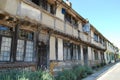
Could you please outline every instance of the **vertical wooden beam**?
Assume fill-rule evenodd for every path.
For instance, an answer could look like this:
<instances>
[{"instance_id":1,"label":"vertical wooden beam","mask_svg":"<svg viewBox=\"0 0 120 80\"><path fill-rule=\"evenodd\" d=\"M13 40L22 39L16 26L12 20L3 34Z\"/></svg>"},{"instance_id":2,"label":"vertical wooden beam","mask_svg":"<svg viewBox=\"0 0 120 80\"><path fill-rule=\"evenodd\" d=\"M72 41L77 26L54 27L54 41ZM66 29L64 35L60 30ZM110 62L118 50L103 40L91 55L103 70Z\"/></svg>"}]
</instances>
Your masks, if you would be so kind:
<instances>
[{"instance_id":1,"label":"vertical wooden beam","mask_svg":"<svg viewBox=\"0 0 120 80\"><path fill-rule=\"evenodd\" d=\"M33 50L34 51L33 54L34 52L33 56L33 60L36 64L36 69L37 67L37 59L38 61L37 57L38 51L37 45L38 47L37 43L38 45L37 41L38 42L37 40L39 36L38 33L38 31L34 32L34 38L33 45L34 43L33 47L34 45Z\"/></svg>"},{"instance_id":2,"label":"vertical wooden beam","mask_svg":"<svg viewBox=\"0 0 120 80\"><path fill-rule=\"evenodd\" d=\"M56 51L56 60L58 60L58 39L56 37L55 42L55 43L56 49L55 47Z\"/></svg>"},{"instance_id":3,"label":"vertical wooden beam","mask_svg":"<svg viewBox=\"0 0 120 80\"><path fill-rule=\"evenodd\" d=\"M51 70L50 69L50 38L51 32L49 30L48 35L49 38L48 38L47 51L47 69Z\"/></svg>"},{"instance_id":4,"label":"vertical wooden beam","mask_svg":"<svg viewBox=\"0 0 120 80\"><path fill-rule=\"evenodd\" d=\"M16 57L17 47L17 43L19 35L19 26L21 25L17 24L15 27L15 32L14 30L13 34L12 47L11 51L12 49L11 53L12 52L11 58L12 56L12 62L15 62L16 61Z\"/></svg>"},{"instance_id":5,"label":"vertical wooden beam","mask_svg":"<svg viewBox=\"0 0 120 80\"><path fill-rule=\"evenodd\" d=\"M1 52L1 48L2 36L0 34L0 54Z\"/></svg>"}]
</instances>

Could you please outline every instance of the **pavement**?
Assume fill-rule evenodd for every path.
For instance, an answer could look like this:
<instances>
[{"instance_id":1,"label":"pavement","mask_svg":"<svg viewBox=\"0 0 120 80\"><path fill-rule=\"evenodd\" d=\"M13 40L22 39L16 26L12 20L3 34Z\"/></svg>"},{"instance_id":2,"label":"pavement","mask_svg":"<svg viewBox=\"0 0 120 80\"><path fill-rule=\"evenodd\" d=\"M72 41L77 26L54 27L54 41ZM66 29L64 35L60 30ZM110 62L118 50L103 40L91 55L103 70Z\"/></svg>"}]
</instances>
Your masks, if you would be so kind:
<instances>
[{"instance_id":1,"label":"pavement","mask_svg":"<svg viewBox=\"0 0 120 80\"><path fill-rule=\"evenodd\" d=\"M101 68L97 71L96 71L91 75L81 80L98 80L98 78L99 78L103 75L108 71L112 69L118 62L114 63L112 63L105 66Z\"/></svg>"}]
</instances>

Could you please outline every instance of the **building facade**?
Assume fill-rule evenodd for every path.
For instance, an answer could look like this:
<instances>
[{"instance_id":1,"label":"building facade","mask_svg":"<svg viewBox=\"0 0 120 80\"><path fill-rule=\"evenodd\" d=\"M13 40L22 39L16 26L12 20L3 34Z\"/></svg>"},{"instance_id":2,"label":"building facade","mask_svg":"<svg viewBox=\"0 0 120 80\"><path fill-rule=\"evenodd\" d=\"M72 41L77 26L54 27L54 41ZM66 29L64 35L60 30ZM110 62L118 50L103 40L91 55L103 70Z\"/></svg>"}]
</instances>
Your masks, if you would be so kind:
<instances>
[{"instance_id":1,"label":"building facade","mask_svg":"<svg viewBox=\"0 0 120 80\"><path fill-rule=\"evenodd\" d=\"M72 9L72 7L71 3L67 2L67 3L62 0L14 0L11 4L10 0L0 0L0 69L13 68L28 68L33 69L42 68L46 68L51 70L51 72L54 71L61 70L65 68L71 68L72 66L79 65L83 65L94 66L105 62L105 52L107 48L106 43L107 39L92 25L91 25L87 19L85 19Z\"/></svg>"},{"instance_id":2,"label":"building facade","mask_svg":"<svg viewBox=\"0 0 120 80\"><path fill-rule=\"evenodd\" d=\"M109 63L113 63L119 60L119 49L115 46L109 41L108 40L106 41L107 45L107 50L105 52L105 60L107 64Z\"/></svg>"}]
</instances>

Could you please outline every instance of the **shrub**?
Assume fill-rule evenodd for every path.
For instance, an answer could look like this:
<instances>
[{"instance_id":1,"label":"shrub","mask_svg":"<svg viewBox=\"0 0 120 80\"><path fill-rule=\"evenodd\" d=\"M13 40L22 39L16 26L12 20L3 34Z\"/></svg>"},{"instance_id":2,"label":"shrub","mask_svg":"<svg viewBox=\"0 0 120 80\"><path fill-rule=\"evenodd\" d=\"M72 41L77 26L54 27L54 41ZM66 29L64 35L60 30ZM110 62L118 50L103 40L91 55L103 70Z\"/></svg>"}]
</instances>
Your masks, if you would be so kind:
<instances>
[{"instance_id":1,"label":"shrub","mask_svg":"<svg viewBox=\"0 0 120 80\"><path fill-rule=\"evenodd\" d=\"M87 74L88 75L92 74L93 72L92 68L87 66L85 66L85 71Z\"/></svg>"},{"instance_id":2,"label":"shrub","mask_svg":"<svg viewBox=\"0 0 120 80\"><path fill-rule=\"evenodd\" d=\"M64 70L61 72L59 74L56 79L57 80L76 80L77 76L75 74L72 69L70 70Z\"/></svg>"},{"instance_id":3,"label":"shrub","mask_svg":"<svg viewBox=\"0 0 120 80\"><path fill-rule=\"evenodd\" d=\"M75 75L77 76L77 80L81 79L82 78L87 77L87 75L89 75L93 73L93 71L90 67L86 66L78 66L73 68L74 70Z\"/></svg>"},{"instance_id":4,"label":"shrub","mask_svg":"<svg viewBox=\"0 0 120 80\"><path fill-rule=\"evenodd\" d=\"M28 71L14 70L6 70L8 71L4 71L0 72L0 80L54 80L54 77L50 74L49 73L49 72L39 70L37 71Z\"/></svg>"}]
</instances>

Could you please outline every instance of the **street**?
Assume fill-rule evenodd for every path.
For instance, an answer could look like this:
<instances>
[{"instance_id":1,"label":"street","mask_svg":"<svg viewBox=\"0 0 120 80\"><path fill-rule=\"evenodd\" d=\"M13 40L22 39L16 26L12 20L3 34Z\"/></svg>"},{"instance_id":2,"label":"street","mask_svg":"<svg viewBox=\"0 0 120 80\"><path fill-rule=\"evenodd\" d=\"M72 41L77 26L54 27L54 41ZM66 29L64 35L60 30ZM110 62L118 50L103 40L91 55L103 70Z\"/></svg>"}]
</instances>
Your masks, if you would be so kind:
<instances>
[{"instance_id":1,"label":"street","mask_svg":"<svg viewBox=\"0 0 120 80\"><path fill-rule=\"evenodd\" d=\"M97 79L98 80L120 80L120 62L116 64L106 72Z\"/></svg>"}]
</instances>

